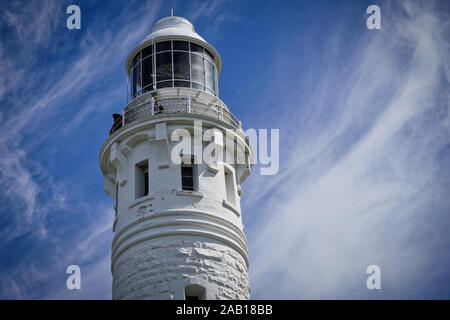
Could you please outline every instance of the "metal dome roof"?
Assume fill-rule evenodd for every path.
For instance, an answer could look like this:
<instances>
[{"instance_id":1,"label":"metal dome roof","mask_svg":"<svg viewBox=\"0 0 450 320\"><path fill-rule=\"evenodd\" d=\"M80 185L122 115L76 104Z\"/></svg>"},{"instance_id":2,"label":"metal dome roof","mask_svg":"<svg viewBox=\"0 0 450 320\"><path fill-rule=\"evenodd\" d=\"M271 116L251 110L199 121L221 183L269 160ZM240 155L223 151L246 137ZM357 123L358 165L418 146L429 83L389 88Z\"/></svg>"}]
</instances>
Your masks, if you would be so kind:
<instances>
[{"instance_id":1,"label":"metal dome roof","mask_svg":"<svg viewBox=\"0 0 450 320\"><path fill-rule=\"evenodd\" d=\"M171 16L160 19L153 25L151 32L141 43L143 43L149 40L154 39L165 36L170 36L174 35L179 36L184 36L194 38L206 42L202 37L195 32L194 27L191 22L186 19L182 17L174 16Z\"/></svg>"}]
</instances>

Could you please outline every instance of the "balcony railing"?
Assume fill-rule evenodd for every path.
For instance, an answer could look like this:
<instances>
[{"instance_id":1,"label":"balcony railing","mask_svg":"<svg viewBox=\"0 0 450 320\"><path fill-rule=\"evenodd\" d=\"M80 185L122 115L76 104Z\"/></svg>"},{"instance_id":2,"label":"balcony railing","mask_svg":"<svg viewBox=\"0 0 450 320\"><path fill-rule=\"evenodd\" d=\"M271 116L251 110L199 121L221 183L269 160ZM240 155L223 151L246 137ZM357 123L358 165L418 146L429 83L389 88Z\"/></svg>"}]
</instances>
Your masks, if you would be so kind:
<instances>
[{"instance_id":1,"label":"balcony railing","mask_svg":"<svg viewBox=\"0 0 450 320\"><path fill-rule=\"evenodd\" d=\"M137 105L129 109L125 109L123 113L117 116L109 133L110 135L122 127L137 120L141 119L154 117L163 114L193 114L220 120L236 128L241 128L241 123L225 108L219 104L210 104L202 102L186 97L173 97L147 101Z\"/></svg>"}]
</instances>

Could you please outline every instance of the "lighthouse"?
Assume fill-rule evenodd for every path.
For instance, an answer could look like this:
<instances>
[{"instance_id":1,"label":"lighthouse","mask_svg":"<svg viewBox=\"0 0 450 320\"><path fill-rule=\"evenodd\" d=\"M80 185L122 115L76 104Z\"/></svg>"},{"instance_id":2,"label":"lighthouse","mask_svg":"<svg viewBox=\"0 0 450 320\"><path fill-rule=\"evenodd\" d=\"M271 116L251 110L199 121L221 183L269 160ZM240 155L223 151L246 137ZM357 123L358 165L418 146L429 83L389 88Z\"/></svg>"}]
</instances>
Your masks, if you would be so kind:
<instances>
[{"instance_id":1,"label":"lighthouse","mask_svg":"<svg viewBox=\"0 0 450 320\"><path fill-rule=\"evenodd\" d=\"M127 79L127 103L122 112L114 114L113 125L100 151L99 162L103 174L106 193L113 198L115 215L112 227L114 234L111 250L112 299L175 299L179 300L230 299L250 299L250 291L248 275L249 262L240 202L242 195L241 185L250 173L254 153L239 121L219 97L219 76L223 65L218 51L198 34L191 23L184 18L172 15L156 22L148 36L129 54L125 64Z\"/></svg>"}]
</instances>

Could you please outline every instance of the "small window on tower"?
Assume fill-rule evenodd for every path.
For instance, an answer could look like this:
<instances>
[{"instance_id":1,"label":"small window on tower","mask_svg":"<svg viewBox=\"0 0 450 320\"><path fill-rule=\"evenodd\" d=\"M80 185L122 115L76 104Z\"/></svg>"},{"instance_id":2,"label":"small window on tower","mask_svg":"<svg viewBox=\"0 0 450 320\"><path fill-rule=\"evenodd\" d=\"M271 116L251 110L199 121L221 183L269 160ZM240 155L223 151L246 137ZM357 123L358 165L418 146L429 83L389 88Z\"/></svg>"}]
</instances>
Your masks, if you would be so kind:
<instances>
[{"instance_id":1,"label":"small window on tower","mask_svg":"<svg viewBox=\"0 0 450 320\"><path fill-rule=\"evenodd\" d=\"M235 205L235 189L233 176L233 172L229 169L225 167L224 168L225 181L227 201L234 205Z\"/></svg>"},{"instance_id":2,"label":"small window on tower","mask_svg":"<svg viewBox=\"0 0 450 320\"><path fill-rule=\"evenodd\" d=\"M181 174L182 186L182 190L190 191L194 191L194 181L195 173L194 175L195 168L193 162L193 158L191 158L190 161L183 160L182 164L181 165Z\"/></svg>"},{"instance_id":3,"label":"small window on tower","mask_svg":"<svg viewBox=\"0 0 450 320\"><path fill-rule=\"evenodd\" d=\"M199 285L198 285L192 284L194 285L189 285L185 287L185 300L205 300L206 293L205 292L205 288Z\"/></svg>"},{"instance_id":4,"label":"small window on tower","mask_svg":"<svg viewBox=\"0 0 450 320\"><path fill-rule=\"evenodd\" d=\"M145 196L149 194L149 177L148 164L148 160L145 160L135 165L135 199Z\"/></svg>"}]
</instances>

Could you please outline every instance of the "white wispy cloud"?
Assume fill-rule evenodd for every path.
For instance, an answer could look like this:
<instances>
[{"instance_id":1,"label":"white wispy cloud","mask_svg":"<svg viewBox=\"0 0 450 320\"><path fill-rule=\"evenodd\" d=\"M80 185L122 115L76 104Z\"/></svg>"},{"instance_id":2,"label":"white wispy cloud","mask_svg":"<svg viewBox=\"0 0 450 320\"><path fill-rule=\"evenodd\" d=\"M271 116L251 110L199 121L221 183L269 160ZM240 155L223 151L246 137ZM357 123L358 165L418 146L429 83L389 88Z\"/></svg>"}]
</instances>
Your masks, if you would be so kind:
<instances>
[{"instance_id":1,"label":"white wispy cloud","mask_svg":"<svg viewBox=\"0 0 450 320\"><path fill-rule=\"evenodd\" d=\"M118 90L109 93L105 88L101 96L89 99L86 104L80 105L75 116L67 124L60 121L62 115L67 112L67 102L74 101L100 79L104 79L115 70L122 70L123 60L132 47L141 41L149 31L159 9L159 2L152 2L144 6L140 15L135 12L129 15L122 14L123 27L114 33L106 28L102 34L95 34L88 31L80 44L80 54L64 67L65 71L58 76L48 77L44 83L33 82L32 79L40 79L40 73L45 70L35 70L21 60L22 53L15 57L8 55L2 47L1 56L11 63L4 68L0 78L2 98L7 101L12 89L21 90L24 94L18 95L14 93L13 103L3 110L5 115L0 130L0 150L3 155L0 164L0 184L4 190L4 194L12 203L11 210L2 214L15 215L13 222L4 234L10 239L31 230L41 230L41 235L45 235L45 216L52 209L63 209L57 205L65 202L60 186L53 188L49 188L53 183L51 174L27 153L47 139L56 130L42 130L51 122L54 129L59 127L65 133L79 125L89 114L103 110L116 99ZM54 21L58 15L56 8L60 9L57 1L48 1L44 5L33 2L23 10L15 6L7 13L7 23L12 25L17 35L17 42L23 44L22 51L31 56L40 48L35 42L26 40L31 36L43 46L53 41L54 23L41 23L48 20ZM36 172L29 169L39 167L49 179L37 182L34 177ZM29 89L34 86L34 90L29 92L21 87L20 83L26 83ZM38 197L46 193L44 204ZM32 134L33 140L23 140ZM50 69L45 71L51 73L53 67L49 65ZM24 210L15 210L17 206Z\"/></svg>"},{"instance_id":2,"label":"white wispy cloud","mask_svg":"<svg viewBox=\"0 0 450 320\"><path fill-rule=\"evenodd\" d=\"M231 0L196 0L189 2L189 6L185 16L194 24L199 21L206 23L208 27L203 31L204 36L215 37L220 37L220 29L227 23L241 19L235 8L235 2ZM211 39L206 39L207 41L211 41Z\"/></svg>"},{"instance_id":3,"label":"white wispy cloud","mask_svg":"<svg viewBox=\"0 0 450 320\"><path fill-rule=\"evenodd\" d=\"M48 1L44 3L41 1L29 1L24 3L16 2L9 2L3 12L2 19L15 31L15 38L18 43L25 44L41 45L44 46L48 45L52 32L58 23L63 12L60 9L60 2L56 1Z\"/></svg>"},{"instance_id":4,"label":"white wispy cloud","mask_svg":"<svg viewBox=\"0 0 450 320\"><path fill-rule=\"evenodd\" d=\"M65 236L47 240L48 250L41 249L27 253L16 263L13 270L8 273L0 272L0 295L12 299L110 299L112 278L110 270L110 244L112 240L111 224L114 214L113 210L108 204L101 204L97 206L84 206L84 214L80 214L79 219L84 221L78 224L83 227L74 232L69 233L62 231L58 231ZM70 265L78 265L81 270L81 279L82 285L81 290L69 290L66 286L66 279L70 276L66 272L66 268Z\"/></svg>"},{"instance_id":5,"label":"white wispy cloud","mask_svg":"<svg viewBox=\"0 0 450 320\"><path fill-rule=\"evenodd\" d=\"M115 17L122 27L111 29L109 17L96 20L96 27L86 31L72 53L49 65L28 57L37 56L47 58L40 49L49 47L54 54L60 50L54 46L55 40L64 36L54 25L65 21L65 17L59 14L62 8L59 1L35 2L24 7L10 6L3 21L14 32L14 36L0 43L0 58L8 63L0 65L0 97L1 105L0 150L2 157L0 164L0 182L3 204L0 213L3 221L8 221L0 231L3 249L8 248L18 236L31 237L40 243L46 243L52 249L52 256L44 250L31 247L24 251L22 259L9 272L2 270L0 295L10 298L110 298L111 277L109 267L111 232L113 218L112 209L94 207L77 198L76 186L65 186L64 177L55 177L53 172L40 163L39 158L45 156L48 140L57 135L66 134L81 125L92 113L105 111L109 106L125 103L125 87L111 89L111 85L97 86L99 91L93 97L85 94L102 81L108 82L112 75L119 70L125 79L123 64L126 56L149 32L159 10L160 1L148 2L137 11L128 12L124 11ZM80 264L86 273L83 282L86 287L79 292L69 292L65 287L65 268L70 264ZM75 215L84 220L74 225L60 225L55 229L49 225L49 215L63 211L70 222ZM69 109L70 102L83 101L77 108ZM18 46L21 50L10 50ZM95 210L95 214L85 214Z\"/></svg>"},{"instance_id":6,"label":"white wispy cloud","mask_svg":"<svg viewBox=\"0 0 450 320\"><path fill-rule=\"evenodd\" d=\"M229 0L215 0L217 1L209 0L204 1L193 1L191 4L191 11L188 13L190 21L193 22L199 19L199 18L203 19L208 18L215 18L220 17L223 12L219 11L223 11L227 12L227 16L229 14L229 10L225 10L227 5L231 5L232 2Z\"/></svg>"},{"instance_id":7,"label":"white wispy cloud","mask_svg":"<svg viewBox=\"0 0 450 320\"><path fill-rule=\"evenodd\" d=\"M339 74L328 68L313 80L317 84L308 105L298 109L302 116L284 118L283 127L289 132L285 136L291 149L282 149L280 157L285 160L278 177L255 177L248 187L251 225L248 230L251 259L251 274L253 293L259 298L367 298L374 297L395 298L420 297L420 288L426 286L431 277L446 271L446 266L438 265L440 243L447 240L433 237L433 229L448 222L448 203L442 192L443 174L449 174L448 168L441 168L439 155L450 143L448 120L449 57L448 26L435 10L433 3L423 4L406 2L388 12L384 6L383 31L370 34L371 42L361 41L358 52L351 60L354 64L351 71ZM367 290L365 268L374 263L381 267L384 290L381 295ZM332 32L330 46L345 44L341 34ZM324 57L335 61L335 47L330 47ZM259 200L265 207L256 205ZM290 96L292 102L297 98Z\"/></svg>"}]
</instances>

